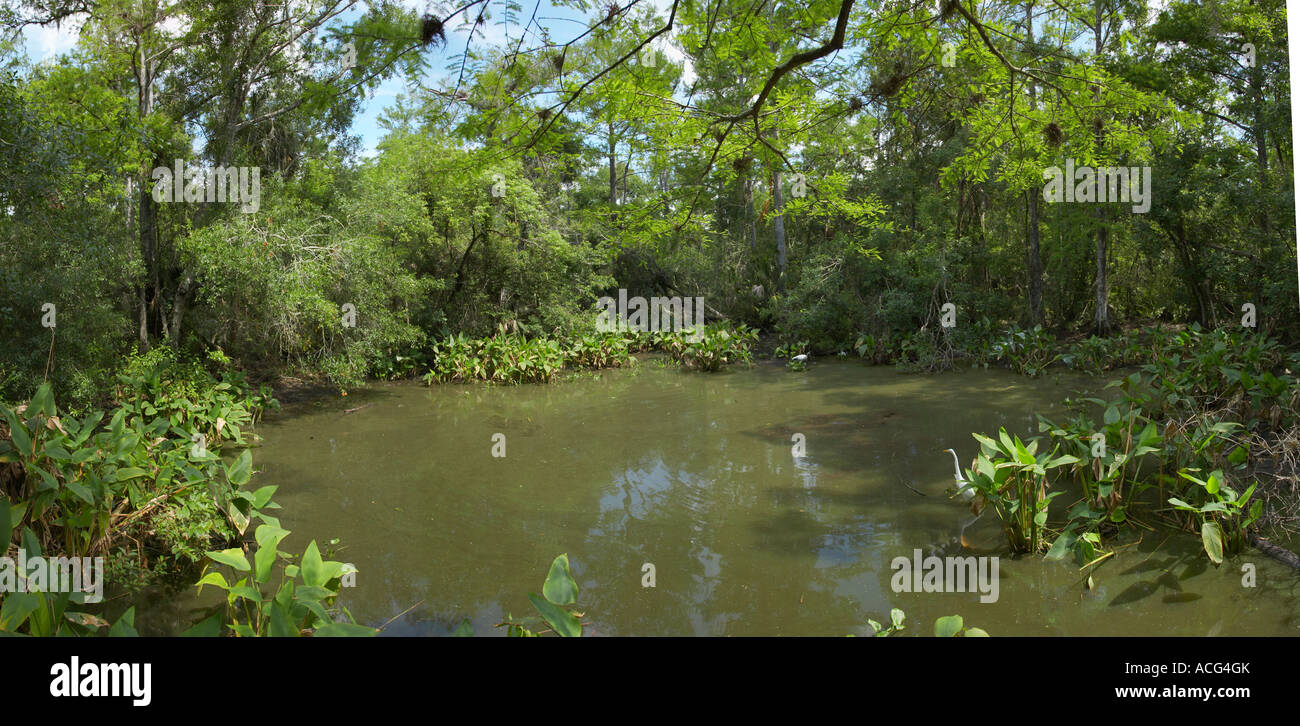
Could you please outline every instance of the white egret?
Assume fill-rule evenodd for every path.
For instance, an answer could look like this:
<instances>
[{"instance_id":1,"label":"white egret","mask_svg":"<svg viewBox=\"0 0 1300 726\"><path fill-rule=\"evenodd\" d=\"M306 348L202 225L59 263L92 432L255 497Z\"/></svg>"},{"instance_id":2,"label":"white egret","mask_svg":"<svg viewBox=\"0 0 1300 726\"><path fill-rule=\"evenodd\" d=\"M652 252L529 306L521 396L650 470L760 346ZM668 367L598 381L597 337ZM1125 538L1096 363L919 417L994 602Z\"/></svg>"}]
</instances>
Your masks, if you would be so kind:
<instances>
[{"instance_id":1,"label":"white egret","mask_svg":"<svg viewBox=\"0 0 1300 726\"><path fill-rule=\"evenodd\" d=\"M961 471L957 453L952 449L944 450L952 455L954 462L954 475L958 491L956 496L960 497L963 501L973 501L975 492L970 482ZM981 518L983 512L982 508L978 513L973 513L971 517L964 519L960 527L958 540L963 547L970 547L965 534L968 528Z\"/></svg>"},{"instance_id":2,"label":"white egret","mask_svg":"<svg viewBox=\"0 0 1300 726\"><path fill-rule=\"evenodd\" d=\"M808 354L800 354L793 357L792 360L796 362L803 363L808 360Z\"/></svg>"},{"instance_id":3,"label":"white egret","mask_svg":"<svg viewBox=\"0 0 1300 726\"><path fill-rule=\"evenodd\" d=\"M943 450L952 455L954 462L955 481L958 488L958 496L965 501L971 501L974 497L974 490L970 482L966 479L961 470L957 454L952 448Z\"/></svg>"}]
</instances>

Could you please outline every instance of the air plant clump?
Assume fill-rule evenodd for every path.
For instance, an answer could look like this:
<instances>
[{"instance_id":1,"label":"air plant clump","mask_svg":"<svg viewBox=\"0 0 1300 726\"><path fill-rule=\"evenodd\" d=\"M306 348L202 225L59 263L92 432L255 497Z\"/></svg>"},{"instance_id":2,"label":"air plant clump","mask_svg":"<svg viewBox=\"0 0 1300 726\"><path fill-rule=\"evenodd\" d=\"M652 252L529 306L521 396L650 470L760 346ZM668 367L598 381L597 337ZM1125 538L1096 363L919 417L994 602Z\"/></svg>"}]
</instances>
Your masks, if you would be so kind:
<instances>
[{"instance_id":1,"label":"air plant clump","mask_svg":"<svg viewBox=\"0 0 1300 726\"><path fill-rule=\"evenodd\" d=\"M1059 147L1064 140L1064 136L1060 126L1055 121L1048 123L1044 130L1044 134L1046 142L1053 147Z\"/></svg>"},{"instance_id":2,"label":"air plant clump","mask_svg":"<svg viewBox=\"0 0 1300 726\"><path fill-rule=\"evenodd\" d=\"M612 24L621 9L617 2L610 2L606 8L606 15L605 22Z\"/></svg>"},{"instance_id":3,"label":"air plant clump","mask_svg":"<svg viewBox=\"0 0 1300 726\"><path fill-rule=\"evenodd\" d=\"M887 77L875 81L872 85L872 92L877 96L888 98L894 96L901 88L906 80L906 74L900 70L896 70Z\"/></svg>"},{"instance_id":4,"label":"air plant clump","mask_svg":"<svg viewBox=\"0 0 1300 726\"><path fill-rule=\"evenodd\" d=\"M435 40L444 44L446 40L442 21L436 17L427 14L422 17L421 38L421 43L426 46Z\"/></svg>"},{"instance_id":5,"label":"air plant clump","mask_svg":"<svg viewBox=\"0 0 1300 726\"><path fill-rule=\"evenodd\" d=\"M565 63L564 53L556 53L551 58L551 62L557 71L562 71Z\"/></svg>"},{"instance_id":6,"label":"air plant clump","mask_svg":"<svg viewBox=\"0 0 1300 726\"><path fill-rule=\"evenodd\" d=\"M744 173L748 171L751 165L752 159L746 155L735 159L732 163L733 168L739 173Z\"/></svg>"},{"instance_id":7,"label":"air plant clump","mask_svg":"<svg viewBox=\"0 0 1300 726\"><path fill-rule=\"evenodd\" d=\"M849 99L848 105L850 110L855 112L859 110L864 106L862 98L858 96L855 96Z\"/></svg>"}]
</instances>

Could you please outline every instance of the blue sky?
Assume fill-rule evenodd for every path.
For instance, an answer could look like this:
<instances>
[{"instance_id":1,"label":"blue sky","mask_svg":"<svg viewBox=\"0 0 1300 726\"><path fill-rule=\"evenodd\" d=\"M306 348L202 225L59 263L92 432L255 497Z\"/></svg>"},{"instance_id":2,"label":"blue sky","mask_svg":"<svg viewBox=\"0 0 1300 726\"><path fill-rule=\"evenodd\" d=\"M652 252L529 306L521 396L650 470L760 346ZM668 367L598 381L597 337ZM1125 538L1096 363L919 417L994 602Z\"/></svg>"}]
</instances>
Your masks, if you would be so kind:
<instances>
[{"instance_id":1,"label":"blue sky","mask_svg":"<svg viewBox=\"0 0 1300 726\"><path fill-rule=\"evenodd\" d=\"M377 122L385 109L390 108L405 90L405 81L391 77L363 102L361 110L354 120L351 133L361 138L362 155L370 156L383 135ZM29 27L24 32L24 49L28 58L34 63L50 60L75 48L82 19L76 18L59 26ZM426 86L436 86L449 76L446 66L449 60L464 50L469 26L459 16L447 29L447 45L425 51L429 71L423 81ZM554 41L566 41L587 29L582 14L570 8L553 6L548 0L542 0L537 11L538 22L546 28ZM497 45L507 38L517 40L521 27L520 23L502 24L502 4L494 0L489 11L491 19L473 41L476 48ZM434 12L441 18L449 12L443 4L413 0L402 0L401 4L419 13ZM339 17L344 22L358 17L364 8L363 4ZM526 22L533 11L533 4L524 3L519 22ZM649 4L664 11L670 4L669 0L650 0ZM682 55L669 49L668 56L678 61Z\"/></svg>"}]
</instances>

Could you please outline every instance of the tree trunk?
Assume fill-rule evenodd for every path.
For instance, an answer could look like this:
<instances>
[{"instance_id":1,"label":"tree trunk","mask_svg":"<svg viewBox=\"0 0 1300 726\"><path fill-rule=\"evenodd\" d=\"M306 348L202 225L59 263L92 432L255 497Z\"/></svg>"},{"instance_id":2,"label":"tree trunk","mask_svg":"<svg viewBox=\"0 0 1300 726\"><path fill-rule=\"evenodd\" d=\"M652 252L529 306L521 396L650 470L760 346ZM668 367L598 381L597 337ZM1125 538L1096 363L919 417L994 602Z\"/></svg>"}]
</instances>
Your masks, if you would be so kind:
<instances>
[{"instance_id":1,"label":"tree trunk","mask_svg":"<svg viewBox=\"0 0 1300 726\"><path fill-rule=\"evenodd\" d=\"M1109 334L1111 327L1107 299L1107 252L1108 232L1104 207L1099 207L1097 212L1096 249L1095 306L1093 328L1098 335L1104 336ZM1096 24L1094 29L1095 47L1095 62L1100 63L1103 49L1103 0L1096 0L1095 9ZM1096 86L1094 93L1098 108L1098 121L1096 129L1096 150L1095 157L1100 158L1105 139L1103 125L1100 120L1101 108L1101 88ZM1065 183L1073 183L1072 179Z\"/></svg>"},{"instance_id":2,"label":"tree trunk","mask_svg":"<svg viewBox=\"0 0 1300 726\"><path fill-rule=\"evenodd\" d=\"M1028 283L1027 288L1030 325L1039 325L1043 322L1042 299L1042 267L1040 245L1039 210L1038 205L1039 189L1031 189L1027 194L1027 265ZM1032 12L1033 2L1025 4L1026 37L1030 44L1034 41ZM1027 79L1031 109L1031 113L1036 112L1036 88L1032 79Z\"/></svg>"},{"instance_id":3,"label":"tree trunk","mask_svg":"<svg viewBox=\"0 0 1300 726\"><path fill-rule=\"evenodd\" d=\"M786 238L783 214L784 202L782 187L783 180L781 171L779 167L774 170L773 177L774 231L777 254L777 275L775 287L778 293L783 292L784 288L786 267Z\"/></svg>"},{"instance_id":4,"label":"tree trunk","mask_svg":"<svg viewBox=\"0 0 1300 726\"><path fill-rule=\"evenodd\" d=\"M609 201L611 208L617 206L616 159L616 141L614 133L612 117L607 123L608 166L609 178Z\"/></svg>"}]
</instances>

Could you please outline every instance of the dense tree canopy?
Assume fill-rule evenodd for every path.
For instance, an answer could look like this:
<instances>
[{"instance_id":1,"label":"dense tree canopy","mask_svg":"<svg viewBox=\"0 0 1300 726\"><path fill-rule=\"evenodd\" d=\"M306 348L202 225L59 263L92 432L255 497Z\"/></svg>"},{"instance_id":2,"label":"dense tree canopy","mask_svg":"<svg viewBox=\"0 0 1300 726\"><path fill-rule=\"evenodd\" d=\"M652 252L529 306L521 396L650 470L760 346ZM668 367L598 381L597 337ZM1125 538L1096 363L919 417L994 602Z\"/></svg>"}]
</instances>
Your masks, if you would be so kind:
<instances>
[{"instance_id":1,"label":"dense tree canopy","mask_svg":"<svg viewBox=\"0 0 1300 726\"><path fill-rule=\"evenodd\" d=\"M863 332L904 346L935 329L942 304L956 304L961 327L1040 324L1066 335L1154 321L1219 325L1254 304L1261 329L1297 335L1292 163L1284 8L1280 0L1147 3L1125 0L1022 2L831 0L743 3L722 0L525 4L479 0L422 14L394 2L206 2L38 0L0 10L8 36L0 48L0 389L22 396L49 370L74 398L92 396L120 356L165 342L188 350L221 349L245 367L273 372L319 372L353 382L393 357L453 331L487 335L501 325L532 335L591 328L595 298L615 290L705 297L709 316L760 326L825 351L845 349ZM178 161L206 168L246 167L261 175L257 209L202 201L158 201L155 170ZM1043 194L1052 169L1131 169L1134 195L1149 183L1148 210L1133 201L1055 203ZM397 79L408 91L384 116L385 135L373 156L362 155L354 121L367 93ZM18 30L48 23L80 23L79 41L71 53L37 64L21 55ZM58 328L41 326L43 304L56 304ZM357 310L355 328L338 324L345 305Z\"/></svg>"}]
</instances>

